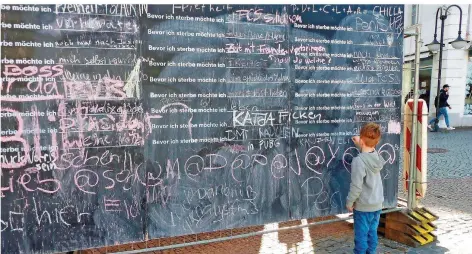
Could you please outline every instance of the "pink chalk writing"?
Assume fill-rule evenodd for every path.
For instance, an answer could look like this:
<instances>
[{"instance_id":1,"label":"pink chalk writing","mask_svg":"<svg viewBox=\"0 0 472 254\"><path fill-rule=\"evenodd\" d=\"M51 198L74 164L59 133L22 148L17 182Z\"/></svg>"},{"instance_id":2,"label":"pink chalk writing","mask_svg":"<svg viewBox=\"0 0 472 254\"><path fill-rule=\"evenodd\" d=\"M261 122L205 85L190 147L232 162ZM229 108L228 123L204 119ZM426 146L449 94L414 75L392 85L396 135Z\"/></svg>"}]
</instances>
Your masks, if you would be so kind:
<instances>
[{"instance_id":1,"label":"pink chalk writing","mask_svg":"<svg viewBox=\"0 0 472 254\"><path fill-rule=\"evenodd\" d=\"M127 98L126 92L124 90L124 81L105 77L95 81L88 81L68 80L64 81L64 86L66 93L66 97L70 99L85 99L89 100L112 99L122 99Z\"/></svg>"},{"instance_id":2,"label":"pink chalk writing","mask_svg":"<svg viewBox=\"0 0 472 254\"><path fill-rule=\"evenodd\" d=\"M14 76L12 77L25 76L30 77L36 75L40 77L55 77L63 75L63 65L55 65L53 66L49 65L45 65L39 68L36 66L27 66L23 68L20 68L19 66L11 64L6 64L8 65L4 65L3 75L4 73L5 77L7 77Z\"/></svg>"},{"instance_id":3,"label":"pink chalk writing","mask_svg":"<svg viewBox=\"0 0 472 254\"><path fill-rule=\"evenodd\" d=\"M28 143L25 139L21 138L21 136L23 132L23 119L18 115L18 111L14 110L10 108L1 108L0 111L3 112L10 112L16 118L17 122L17 129L15 135L11 136L0 136L0 142L2 143L13 142L20 142L22 145L22 149L24 152L25 157L17 162L4 163L2 159L1 166L3 168L20 168L26 165L27 161L27 158L26 158L29 153L30 147ZM4 146L3 144L2 147Z\"/></svg>"},{"instance_id":4,"label":"pink chalk writing","mask_svg":"<svg viewBox=\"0 0 472 254\"><path fill-rule=\"evenodd\" d=\"M269 24L276 24L283 25L295 23L302 23L302 17L299 15L290 15L286 13L281 13L277 11L273 14L274 13L264 13L262 9L248 9L246 10L237 10L233 13L232 18L233 21L239 20L249 22L261 22Z\"/></svg>"},{"instance_id":5,"label":"pink chalk writing","mask_svg":"<svg viewBox=\"0 0 472 254\"><path fill-rule=\"evenodd\" d=\"M400 134L401 132L401 126L400 122L398 122L390 120L388 124L388 133L395 134Z\"/></svg>"},{"instance_id":6,"label":"pink chalk writing","mask_svg":"<svg viewBox=\"0 0 472 254\"><path fill-rule=\"evenodd\" d=\"M97 185L99 181L99 177L97 173L91 170L87 169L81 169L76 172L74 176L74 182L78 189L85 193L92 194L96 194L96 192L90 190L84 189L87 188L92 189Z\"/></svg>"},{"instance_id":7,"label":"pink chalk writing","mask_svg":"<svg viewBox=\"0 0 472 254\"><path fill-rule=\"evenodd\" d=\"M29 192L37 192L51 194L58 192L61 188L61 183L59 180L52 178L46 178L42 176L40 171L33 167L34 168L27 168L23 173L16 177L14 177L12 172L8 173L3 173L2 177L8 179L8 186L1 186L0 190L1 192L1 196L5 198L5 192L13 193L19 191L19 189ZM19 188L15 188L15 184L18 184Z\"/></svg>"}]
</instances>

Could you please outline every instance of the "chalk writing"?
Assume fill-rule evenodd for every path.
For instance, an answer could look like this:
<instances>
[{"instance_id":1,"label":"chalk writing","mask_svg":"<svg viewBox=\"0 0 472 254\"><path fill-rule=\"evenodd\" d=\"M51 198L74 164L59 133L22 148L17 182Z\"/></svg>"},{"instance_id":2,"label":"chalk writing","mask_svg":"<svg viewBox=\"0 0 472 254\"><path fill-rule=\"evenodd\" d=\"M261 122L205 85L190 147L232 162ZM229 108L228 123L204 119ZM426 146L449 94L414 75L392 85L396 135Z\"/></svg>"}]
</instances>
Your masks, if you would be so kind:
<instances>
[{"instance_id":1,"label":"chalk writing","mask_svg":"<svg viewBox=\"0 0 472 254\"><path fill-rule=\"evenodd\" d=\"M95 4L59 4L55 5L2 5L1 76L0 143L2 213L0 218L1 250L6 253L53 253L165 237L199 233L283 221L344 213L352 160L359 152L351 139L367 121L380 124L383 135L377 151L387 162L381 173L385 189L384 207L394 207L396 201L399 149L403 14L403 7L394 5L243 5L183 4L161 5Z\"/></svg>"}]
</instances>

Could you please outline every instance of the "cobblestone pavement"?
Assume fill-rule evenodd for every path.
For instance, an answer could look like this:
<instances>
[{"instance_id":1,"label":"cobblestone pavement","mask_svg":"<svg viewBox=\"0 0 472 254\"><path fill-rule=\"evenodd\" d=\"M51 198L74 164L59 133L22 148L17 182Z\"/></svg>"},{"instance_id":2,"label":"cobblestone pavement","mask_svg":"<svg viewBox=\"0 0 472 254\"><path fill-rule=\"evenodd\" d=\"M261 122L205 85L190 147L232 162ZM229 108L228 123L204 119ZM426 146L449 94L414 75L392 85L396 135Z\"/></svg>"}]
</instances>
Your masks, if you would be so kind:
<instances>
[{"instance_id":1,"label":"cobblestone pavement","mask_svg":"<svg viewBox=\"0 0 472 254\"><path fill-rule=\"evenodd\" d=\"M428 185L425 199L421 201L421 205L423 205L439 216L439 220L434 223L437 227L436 234L438 238L438 242L428 247L419 248L415 250L409 250L409 253L432 253L427 250L436 251L440 251L436 253L472 253L472 249L469 244L472 239L472 152L472 129L457 129L453 131L445 131L438 133L429 133L428 142L428 148L440 148L448 150L446 153L428 153ZM400 191L399 196L405 197L405 193Z\"/></svg>"},{"instance_id":2,"label":"cobblestone pavement","mask_svg":"<svg viewBox=\"0 0 472 254\"><path fill-rule=\"evenodd\" d=\"M407 253L411 254L430 253L437 253L472 254L471 242L472 238L472 187L472 129L458 129L452 132L429 133L428 148L442 148L448 150L444 153L428 154L428 186L425 199L420 203L439 216L439 220L434 223L437 227L436 233L438 241L432 244L418 248L412 248L380 237L378 253ZM314 253L318 254L329 253L352 253L353 245L353 236L351 223L345 222L339 222L306 228L267 234L259 236L203 245L200 245L153 253L219 253L223 254L242 253ZM197 240L208 239L256 231L273 229L279 227L290 226L313 222L322 218L271 224L262 226L226 231L149 241L144 243L132 244L120 247L112 247L86 251L82 251L79 253L110 253L118 251L137 249L148 247L161 246ZM399 181L399 196L406 198Z\"/></svg>"}]
</instances>

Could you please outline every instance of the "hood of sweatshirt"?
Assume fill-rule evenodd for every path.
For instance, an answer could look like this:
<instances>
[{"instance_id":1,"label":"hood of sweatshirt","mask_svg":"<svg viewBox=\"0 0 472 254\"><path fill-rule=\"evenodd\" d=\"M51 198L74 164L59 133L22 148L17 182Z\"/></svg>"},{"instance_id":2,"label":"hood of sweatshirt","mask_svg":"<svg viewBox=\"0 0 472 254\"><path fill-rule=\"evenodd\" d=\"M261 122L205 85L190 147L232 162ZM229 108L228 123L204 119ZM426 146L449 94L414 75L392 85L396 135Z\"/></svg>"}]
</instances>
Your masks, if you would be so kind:
<instances>
[{"instance_id":1,"label":"hood of sweatshirt","mask_svg":"<svg viewBox=\"0 0 472 254\"><path fill-rule=\"evenodd\" d=\"M380 172L386 162L379 154L377 151L373 151L375 152L370 152L366 153L364 152L359 154L359 157L363 162L366 167L366 170L370 170L371 172L376 173Z\"/></svg>"}]
</instances>

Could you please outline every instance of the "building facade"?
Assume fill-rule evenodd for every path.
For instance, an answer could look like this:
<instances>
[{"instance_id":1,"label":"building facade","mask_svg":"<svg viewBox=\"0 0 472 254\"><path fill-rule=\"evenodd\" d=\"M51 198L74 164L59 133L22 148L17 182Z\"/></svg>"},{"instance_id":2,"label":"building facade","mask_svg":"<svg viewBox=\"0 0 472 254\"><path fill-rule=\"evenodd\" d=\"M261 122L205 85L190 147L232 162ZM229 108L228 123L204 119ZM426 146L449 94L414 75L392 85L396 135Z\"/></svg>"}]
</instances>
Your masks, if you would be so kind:
<instances>
[{"instance_id":1,"label":"building facade","mask_svg":"<svg viewBox=\"0 0 472 254\"><path fill-rule=\"evenodd\" d=\"M465 49L454 49L449 43L458 37L460 18L459 9L455 7L450 7L446 21L445 19L444 39L443 58L442 62L441 87L445 84L450 85L449 99L448 101L452 108L449 112L450 124L455 127L468 126L472 126L472 51L471 42ZM439 61L439 52L433 52L429 51L426 45L432 42L434 36L436 21L436 12L438 8L443 7L447 9L448 5L405 5L405 29L417 25L421 26L421 34L422 44L420 58L421 58L419 74L420 78L420 91L427 102L429 107L430 117L434 117L435 113L434 100L437 94ZM404 45L403 90L404 96L409 92L412 87L415 75L414 73L415 42L414 37L405 38ZM471 41L472 27L472 5L463 4L459 5L462 10L462 38ZM437 40L440 41L441 20L437 21ZM442 119L440 125L445 125Z\"/></svg>"}]
</instances>

